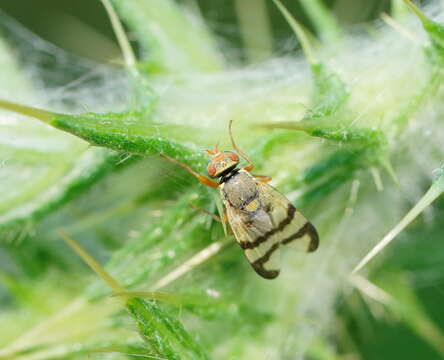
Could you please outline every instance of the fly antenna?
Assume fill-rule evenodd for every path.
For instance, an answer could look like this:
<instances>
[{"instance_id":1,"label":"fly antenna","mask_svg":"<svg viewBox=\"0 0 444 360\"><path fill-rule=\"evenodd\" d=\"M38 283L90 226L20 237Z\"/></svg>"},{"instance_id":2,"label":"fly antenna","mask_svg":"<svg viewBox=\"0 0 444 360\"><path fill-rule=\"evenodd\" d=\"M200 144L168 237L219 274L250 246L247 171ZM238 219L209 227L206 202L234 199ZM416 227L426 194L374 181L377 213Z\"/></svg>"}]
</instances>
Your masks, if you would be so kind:
<instances>
[{"instance_id":1,"label":"fly antenna","mask_svg":"<svg viewBox=\"0 0 444 360\"><path fill-rule=\"evenodd\" d=\"M229 133L233 149L243 158L249 163L252 164L252 162L248 156L238 148L234 140L233 134L232 131L232 126L233 120L230 120L229 125Z\"/></svg>"},{"instance_id":2,"label":"fly antenna","mask_svg":"<svg viewBox=\"0 0 444 360\"><path fill-rule=\"evenodd\" d=\"M219 143L218 143L214 146L213 150L208 149L202 150L205 152L209 154L210 155L214 155L218 153L219 152L218 147Z\"/></svg>"}]
</instances>

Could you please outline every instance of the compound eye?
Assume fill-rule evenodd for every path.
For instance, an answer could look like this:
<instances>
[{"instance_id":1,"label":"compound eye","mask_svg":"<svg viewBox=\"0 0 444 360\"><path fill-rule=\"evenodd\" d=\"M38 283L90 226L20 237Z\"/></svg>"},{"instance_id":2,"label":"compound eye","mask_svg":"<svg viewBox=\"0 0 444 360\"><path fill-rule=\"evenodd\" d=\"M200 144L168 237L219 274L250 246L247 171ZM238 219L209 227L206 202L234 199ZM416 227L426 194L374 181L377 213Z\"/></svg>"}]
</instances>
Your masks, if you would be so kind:
<instances>
[{"instance_id":1,"label":"compound eye","mask_svg":"<svg viewBox=\"0 0 444 360\"><path fill-rule=\"evenodd\" d=\"M235 162L239 162L239 158L236 153L229 151L225 151L225 153L231 160Z\"/></svg>"},{"instance_id":2,"label":"compound eye","mask_svg":"<svg viewBox=\"0 0 444 360\"><path fill-rule=\"evenodd\" d=\"M208 164L207 168L207 172L209 176L214 176L216 173L216 169L213 163L213 162L210 161Z\"/></svg>"}]
</instances>

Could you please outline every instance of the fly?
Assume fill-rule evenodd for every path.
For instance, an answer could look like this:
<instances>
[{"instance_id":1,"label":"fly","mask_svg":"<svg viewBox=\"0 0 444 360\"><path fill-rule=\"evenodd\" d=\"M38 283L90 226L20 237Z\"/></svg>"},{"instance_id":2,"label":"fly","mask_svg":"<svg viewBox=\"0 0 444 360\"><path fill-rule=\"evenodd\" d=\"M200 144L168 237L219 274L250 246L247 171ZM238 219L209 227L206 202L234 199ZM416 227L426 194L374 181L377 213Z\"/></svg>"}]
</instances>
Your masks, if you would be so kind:
<instances>
[{"instance_id":1,"label":"fly","mask_svg":"<svg viewBox=\"0 0 444 360\"><path fill-rule=\"evenodd\" d=\"M251 175L254 165L247 155L237 147L232 134L232 121L229 123L229 133L234 151L219 151L217 146L212 150L205 150L211 156L207 168L208 177L201 175L188 166L162 153L162 157L187 170L203 184L210 187L218 187L225 209L225 217L221 220L228 222L237 241L254 270L262 277L268 279L276 278L280 272L280 246L292 244L304 251L311 252L315 251L319 244L319 237L315 228L290 202L285 196L267 183L272 178L264 176ZM248 164L242 167L239 166L241 156Z\"/></svg>"}]
</instances>

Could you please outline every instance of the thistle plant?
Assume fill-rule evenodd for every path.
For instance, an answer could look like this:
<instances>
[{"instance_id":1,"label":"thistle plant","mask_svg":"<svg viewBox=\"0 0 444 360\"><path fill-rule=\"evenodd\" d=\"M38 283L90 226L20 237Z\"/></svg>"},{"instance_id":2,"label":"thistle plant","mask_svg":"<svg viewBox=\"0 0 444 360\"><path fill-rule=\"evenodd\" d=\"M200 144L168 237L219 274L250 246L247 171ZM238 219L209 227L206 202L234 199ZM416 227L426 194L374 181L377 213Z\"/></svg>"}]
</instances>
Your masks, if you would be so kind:
<instances>
[{"instance_id":1,"label":"thistle plant","mask_svg":"<svg viewBox=\"0 0 444 360\"><path fill-rule=\"evenodd\" d=\"M234 63L195 6L182 6L172 0L103 0L122 51L121 63L100 64L71 55L32 34L6 15L0 13L0 359L294 359L385 358L413 354L432 360L444 357L444 323L441 316L443 247L444 135L443 127L444 21L443 5L436 1L421 9L409 0L392 2L392 12L361 28L343 28L320 0L300 1L318 36L309 33L280 2L251 1L251 15L237 2L246 63ZM270 282L253 273L228 229L195 207L216 215L222 211L217 192L200 186L188 173L163 160L161 153L204 172L207 161L204 150L218 144L229 150L228 122L232 119L239 144L257 164L259 173L273 176L273 184L310 218L320 232L321 246L315 254L284 252L280 277ZM292 39L302 49L285 56L273 55L273 35L268 13L277 10L294 32ZM136 57L126 32L134 34L140 51ZM254 32L252 15L262 23Z\"/></svg>"}]
</instances>

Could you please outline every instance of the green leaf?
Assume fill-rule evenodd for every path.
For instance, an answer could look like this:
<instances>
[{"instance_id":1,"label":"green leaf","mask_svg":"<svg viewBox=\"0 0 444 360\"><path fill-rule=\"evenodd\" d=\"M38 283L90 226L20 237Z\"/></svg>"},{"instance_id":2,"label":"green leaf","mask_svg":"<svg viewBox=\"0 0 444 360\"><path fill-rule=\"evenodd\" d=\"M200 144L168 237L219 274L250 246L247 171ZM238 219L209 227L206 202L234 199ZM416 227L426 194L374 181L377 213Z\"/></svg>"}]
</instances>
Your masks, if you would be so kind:
<instances>
[{"instance_id":1,"label":"green leaf","mask_svg":"<svg viewBox=\"0 0 444 360\"><path fill-rule=\"evenodd\" d=\"M3 111L0 115L0 149L1 153L0 166L0 196L2 200L0 207L0 230L2 230L2 240L8 240L23 236L32 229L32 225L86 188L110 170L119 160L117 153L103 149L91 148L84 142L72 136L55 131L47 126L30 119L13 117ZM11 51L5 43L0 42L0 71L8 83L8 89L9 95L16 93L24 94L30 92L31 86L22 74L15 60L11 55Z\"/></svg>"},{"instance_id":2,"label":"green leaf","mask_svg":"<svg viewBox=\"0 0 444 360\"><path fill-rule=\"evenodd\" d=\"M270 124L266 125L267 128L272 128L291 129L305 132L309 135L344 144L353 145L359 147L376 147L386 145L386 140L383 130L353 126L346 123L338 125L332 125L327 122L319 121L303 120L298 122L286 122Z\"/></svg>"},{"instance_id":3,"label":"green leaf","mask_svg":"<svg viewBox=\"0 0 444 360\"><path fill-rule=\"evenodd\" d=\"M38 156L33 158L25 151L21 152L14 148L14 158L10 158L1 169L2 189L1 195L4 200L0 209L0 230L3 230L3 240L7 240L10 236L14 237L17 231L23 236L32 229L32 225L76 196L81 192L113 169L120 159L118 154L105 149L95 148L88 149L84 148L80 151L74 151L72 147L67 155L59 151L44 151L37 154L42 154L46 161L37 161ZM57 136L51 135L51 141L56 140Z\"/></svg>"},{"instance_id":4,"label":"green leaf","mask_svg":"<svg viewBox=\"0 0 444 360\"><path fill-rule=\"evenodd\" d=\"M196 188L192 186L190 190L183 189L181 194L176 197L174 203L169 205L168 211L157 223L152 223L141 231L138 236L121 249L115 252L108 265L111 272L117 274L122 283L126 286L135 286L149 281L151 285L160 279L189 258L209 244L223 237L222 227L211 226L211 218L197 212L189 207L190 203L202 207L209 206L211 198L204 191L199 198L194 200ZM141 266L150 263L149 267Z\"/></svg>"},{"instance_id":5,"label":"green leaf","mask_svg":"<svg viewBox=\"0 0 444 360\"><path fill-rule=\"evenodd\" d=\"M423 13L419 8L415 6L411 0L404 0L407 5L415 14L419 18L422 23L424 29L427 33L431 44L426 50L429 56L431 63L436 65L440 67L444 67L444 24L437 22L432 20Z\"/></svg>"},{"instance_id":6,"label":"green leaf","mask_svg":"<svg viewBox=\"0 0 444 360\"><path fill-rule=\"evenodd\" d=\"M202 166L204 154L191 148L184 142L193 140L193 137L203 138L199 128L192 129L188 126L172 125L158 123L147 121L146 117L150 115L143 110L118 113L86 113L79 115L71 115L51 112L31 107L0 100L0 107L36 118L54 127L77 136L94 145L132 154L149 155L162 153L168 155L191 165Z\"/></svg>"},{"instance_id":7,"label":"green leaf","mask_svg":"<svg viewBox=\"0 0 444 360\"><path fill-rule=\"evenodd\" d=\"M298 38L307 59L310 64L314 81L314 88L310 108L305 115L304 119L322 118L330 116L341 110L346 103L349 97L349 93L344 82L340 78L337 74L331 71L321 62L315 56L314 51L305 31L302 27L282 4L279 0L274 0L275 4L282 13ZM322 5L314 1L304 1L302 5L313 13L323 13ZM322 19L318 16L320 22L317 26L328 27L332 27L331 19L326 17ZM329 34L333 35L333 31L329 31Z\"/></svg>"},{"instance_id":8,"label":"green leaf","mask_svg":"<svg viewBox=\"0 0 444 360\"><path fill-rule=\"evenodd\" d=\"M311 101L312 103L304 118L306 120L329 117L335 114L345 106L350 95L345 84L336 73L332 72L322 63L311 64L311 66L314 82L314 89Z\"/></svg>"},{"instance_id":9,"label":"green leaf","mask_svg":"<svg viewBox=\"0 0 444 360\"><path fill-rule=\"evenodd\" d=\"M144 52L140 67L149 73L163 71L170 72L209 71L219 70L222 66L221 57L205 25L198 21L196 15L187 16L184 8L182 8L172 0L159 1L155 0L112 0L118 12L136 34Z\"/></svg>"},{"instance_id":10,"label":"green leaf","mask_svg":"<svg viewBox=\"0 0 444 360\"><path fill-rule=\"evenodd\" d=\"M144 341L160 356L171 360L180 359L209 359L200 347L187 332L183 327L181 323L168 314L163 310L153 301L147 301L136 298L128 300L127 307L130 313L135 318L139 333Z\"/></svg>"},{"instance_id":11,"label":"green leaf","mask_svg":"<svg viewBox=\"0 0 444 360\"><path fill-rule=\"evenodd\" d=\"M302 6L319 33L322 39L329 43L337 43L341 38L341 33L338 22L333 15L321 0L301 0L300 2Z\"/></svg>"},{"instance_id":12,"label":"green leaf","mask_svg":"<svg viewBox=\"0 0 444 360\"><path fill-rule=\"evenodd\" d=\"M432 59L432 63L434 63L440 67L440 68L444 68L444 24L435 22L430 20L423 23L424 28L427 32L429 36L431 42L431 46L430 53Z\"/></svg>"}]
</instances>

